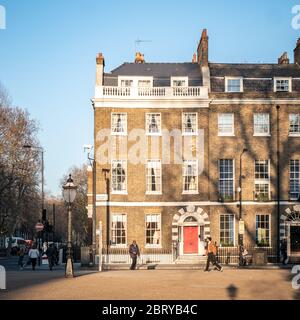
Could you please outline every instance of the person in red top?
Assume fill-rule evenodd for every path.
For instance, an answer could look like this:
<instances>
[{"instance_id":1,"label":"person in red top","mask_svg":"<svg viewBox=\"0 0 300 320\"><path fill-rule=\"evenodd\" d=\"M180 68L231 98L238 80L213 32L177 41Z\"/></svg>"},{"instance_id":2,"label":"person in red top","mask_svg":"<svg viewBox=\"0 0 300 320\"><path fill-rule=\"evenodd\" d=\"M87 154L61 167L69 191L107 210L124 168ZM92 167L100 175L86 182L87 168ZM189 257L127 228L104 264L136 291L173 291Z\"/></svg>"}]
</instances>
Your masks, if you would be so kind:
<instances>
[{"instance_id":1,"label":"person in red top","mask_svg":"<svg viewBox=\"0 0 300 320\"><path fill-rule=\"evenodd\" d=\"M204 271L210 271L209 268L211 262L214 266L215 266L218 271L223 271L223 269L218 263L216 260L217 248L211 237L208 237L207 240L207 248L206 252L207 256L207 260L206 267Z\"/></svg>"}]
</instances>

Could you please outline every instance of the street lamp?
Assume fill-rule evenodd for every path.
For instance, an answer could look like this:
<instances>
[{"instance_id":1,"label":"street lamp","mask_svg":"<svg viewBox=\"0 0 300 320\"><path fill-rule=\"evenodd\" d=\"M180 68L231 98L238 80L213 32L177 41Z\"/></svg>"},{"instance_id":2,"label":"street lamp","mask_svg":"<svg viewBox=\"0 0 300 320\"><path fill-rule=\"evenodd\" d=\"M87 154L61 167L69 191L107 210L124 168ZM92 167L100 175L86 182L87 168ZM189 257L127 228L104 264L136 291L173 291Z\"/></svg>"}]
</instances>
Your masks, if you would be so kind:
<instances>
[{"instance_id":1,"label":"street lamp","mask_svg":"<svg viewBox=\"0 0 300 320\"><path fill-rule=\"evenodd\" d=\"M243 225L242 214L242 178L243 180L242 171L242 157L244 154L244 153L248 152L248 149L244 148L241 153L240 156L240 165L239 184L239 189L238 187L239 195L239 236L238 240L239 250L240 256L241 254L241 249L243 245L243 236L244 230L240 230L244 228L240 227Z\"/></svg>"},{"instance_id":2,"label":"street lamp","mask_svg":"<svg viewBox=\"0 0 300 320\"><path fill-rule=\"evenodd\" d=\"M65 276L68 278L74 277L73 263L72 254L72 217L71 206L75 199L77 191L77 187L78 186L74 185L73 180L70 174L68 179L66 183L63 187L63 197L68 206L68 234L67 255L67 259L65 272Z\"/></svg>"}]
</instances>

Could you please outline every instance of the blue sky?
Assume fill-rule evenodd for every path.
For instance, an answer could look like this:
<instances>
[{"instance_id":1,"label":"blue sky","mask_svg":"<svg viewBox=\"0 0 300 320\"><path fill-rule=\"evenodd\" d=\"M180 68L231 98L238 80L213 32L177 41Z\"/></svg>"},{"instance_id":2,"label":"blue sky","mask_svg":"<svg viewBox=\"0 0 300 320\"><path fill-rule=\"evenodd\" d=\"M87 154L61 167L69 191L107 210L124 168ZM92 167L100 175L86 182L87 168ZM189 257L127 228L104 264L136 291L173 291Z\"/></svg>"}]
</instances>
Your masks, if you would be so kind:
<instances>
[{"instance_id":1,"label":"blue sky","mask_svg":"<svg viewBox=\"0 0 300 320\"><path fill-rule=\"evenodd\" d=\"M152 41L140 45L138 49L145 54L146 62L183 62L190 61L196 49L202 29L207 27L210 40L209 48L210 62L276 62L282 51L287 51L292 59L296 40L300 35L300 30L295 30L291 27L292 15L292 7L300 2L291 0L240 1L236 0L225 0L145 1L57 0L0 0L6 10L7 30L0 30L0 80L9 91L13 99L13 104L27 109L33 118L37 120L41 127L39 138L46 151L45 158L45 167L46 188L54 194L60 194L59 179L73 165L79 165L86 161L86 156L83 152L83 144L93 143L93 114L90 100L93 96L95 73L95 57L98 51L104 53L107 72L125 61L133 61L135 50L135 40L139 38Z\"/></svg>"}]
</instances>

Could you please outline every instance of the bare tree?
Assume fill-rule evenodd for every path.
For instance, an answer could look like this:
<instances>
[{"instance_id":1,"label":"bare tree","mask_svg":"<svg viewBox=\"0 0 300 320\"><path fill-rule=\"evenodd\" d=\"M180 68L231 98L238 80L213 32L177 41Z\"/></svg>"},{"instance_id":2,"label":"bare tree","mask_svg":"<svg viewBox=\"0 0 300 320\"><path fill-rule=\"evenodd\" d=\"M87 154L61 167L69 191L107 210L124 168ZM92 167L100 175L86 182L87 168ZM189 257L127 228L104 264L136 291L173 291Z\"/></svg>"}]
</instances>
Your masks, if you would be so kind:
<instances>
[{"instance_id":1,"label":"bare tree","mask_svg":"<svg viewBox=\"0 0 300 320\"><path fill-rule=\"evenodd\" d=\"M10 99L8 93L0 83L0 234L12 235L18 229L30 235L32 234L33 227L37 217L40 200L38 187L39 183L39 169L40 160L38 154L24 150L23 145L28 143L38 145L37 135L38 131L37 123L31 119L28 112L22 109L11 106Z\"/></svg>"}]
</instances>

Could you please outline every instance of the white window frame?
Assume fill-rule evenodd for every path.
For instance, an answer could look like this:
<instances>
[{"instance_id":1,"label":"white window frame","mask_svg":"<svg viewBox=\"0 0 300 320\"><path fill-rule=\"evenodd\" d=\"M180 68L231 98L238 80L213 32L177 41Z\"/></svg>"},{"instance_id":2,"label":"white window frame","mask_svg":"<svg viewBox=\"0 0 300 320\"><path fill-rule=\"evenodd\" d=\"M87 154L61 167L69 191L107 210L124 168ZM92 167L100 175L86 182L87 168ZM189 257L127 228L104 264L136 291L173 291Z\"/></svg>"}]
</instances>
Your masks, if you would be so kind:
<instances>
[{"instance_id":1,"label":"white window frame","mask_svg":"<svg viewBox=\"0 0 300 320\"><path fill-rule=\"evenodd\" d=\"M289 136L294 137L300 137L300 129L299 132L292 132L290 131L291 125L291 116L298 116L300 119L300 113L290 113L289 116ZM300 127L300 121L299 123L299 129Z\"/></svg>"},{"instance_id":2,"label":"white window frame","mask_svg":"<svg viewBox=\"0 0 300 320\"><path fill-rule=\"evenodd\" d=\"M243 92L243 77L227 77L226 75L225 80L225 92L230 93L238 93ZM240 82L240 91L229 91L229 87L228 82L230 80L239 80Z\"/></svg>"},{"instance_id":3,"label":"white window frame","mask_svg":"<svg viewBox=\"0 0 300 320\"><path fill-rule=\"evenodd\" d=\"M198 167L198 161L196 160L184 160L182 164L182 194L197 194L199 193L198 186L198 182L199 181L198 174L199 176ZM190 164L195 165L196 167L196 180L195 182L196 186L196 190L185 190L185 177L184 172L185 164L189 165Z\"/></svg>"},{"instance_id":4,"label":"white window frame","mask_svg":"<svg viewBox=\"0 0 300 320\"><path fill-rule=\"evenodd\" d=\"M170 86L173 88L182 87L180 88L185 88L189 86L188 79L188 77L172 76L170 82L171 80ZM185 81L186 85L182 86L174 86L174 81Z\"/></svg>"},{"instance_id":5,"label":"white window frame","mask_svg":"<svg viewBox=\"0 0 300 320\"><path fill-rule=\"evenodd\" d=\"M220 213L219 216L219 242L221 247L221 216L225 216L225 215L229 216L233 216L233 246L224 246L227 248L232 248L236 246L236 223L235 214L233 213Z\"/></svg>"},{"instance_id":6,"label":"white window frame","mask_svg":"<svg viewBox=\"0 0 300 320\"><path fill-rule=\"evenodd\" d=\"M255 216L255 247L258 248L271 248L272 246L272 233L271 224L272 218L271 214L260 213L256 213ZM269 222L269 246L266 246L262 247L257 245L257 216L268 216Z\"/></svg>"},{"instance_id":7,"label":"white window frame","mask_svg":"<svg viewBox=\"0 0 300 320\"><path fill-rule=\"evenodd\" d=\"M289 174L290 178L289 179L290 187L289 189L290 193L289 198L290 196L290 200L295 201L295 200L297 201L300 195L300 160L298 159L290 159L289 166ZM291 170L291 162L293 161L298 161L298 163L299 171L298 171L299 178L292 178L292 172L295 175L297 172ZM294 181L299 184L298 185L299 192L298 197L292 197L291 195L292 191L291 189L292 181ZM294 166L295 168L295 165Z\"/></svg>"},{"instance_id":8,"label":"white window frame","mask_svg":"<svg viewBox=\"0 0 300 320\"><path fill-rule=\"evenodd\" d=\"M233 176L232 180L233 186L233 191L232 200L235 200L235 159L219 159L218 162L218 192L220 196L224 197L225 196L221 195L220 189L220 185L221 177L220 179L221 174L220 165L221 160L232 160ZM228 181L232 179L221 179Z\"/></svg>"},{"instance_id":9,"label":"white window frame","mask_svg":"<svg viewBox=\"0 0 300 320\"><path fill-rule=\"evenodd\" d=\"M127 113L125 112L111 112L111 135L118 136L126 136L127 134L127 124L128 120ZM124 131L125 132L114 132L114 116L118 116L116 115L123 115L125 116Z\"/></svg>"},{"instance_id":10,"label":"white window frame","mask_svg":"<svg viewBox=\"0 0 300 320\"><path fill-rule=\"evenodd\" d=\"M121 87L121 84L122 80L128 80L133 81L131 87L135 87L138 88L138 85L139 81L150 81L150 87L153 87L153 78L152 76L146 77L148 76L143 77L139 76L118 76L118 86Z\"/></svg>"},{"instance_id":11,"label":"white window frame","mask_svg":"<svg viewBox=\"0 0 300 320\"><path fill-rule=\"evenodd\" d=\"M158 112L153 112L149 113L146 113L145 116L145 127L146 135L151 136L161 136L162 134L162 114ZM159 131L157 133L155 132L149 132L148 121L148 116L152 116L150 115L159 115L160 120L159 127L158 126Z\"/></svg>"},{"instance_id":12,"label":"white window frame","mask_svg":"<svg viewBox=\"0 0 300 320\"><path fill-rule=\"evenodd\" d=\"M111 242L110 246L112 247L116 247L123 248L127 247L128 239L128 224L127 213L112 213L111 215L110 236ZM125 217L125 229L124 227L125 233L125 244L121 244L113 243L112 242L113 235L112 237L113 231L112 225L113 221L113 216L120 216Z\"/></svg>"},{"instance_id":13,"label":"white window frame","mask_svg":"<svg viewBox=\"0 0 300 320\"><path fill-rule=\"evenodd\" d=\"M127 195L128 193L128 177L127 164L127 160L119 159L113 159L111 162L111 193L114 194L123 194ZM119 163L121 163L122 167L125 171L125 189L123 190L114 190L113 187L113 176L114 162Z\"/></svg>"},{"instance_id":14,"label":"white window frame","mask_svg":"<svg viewBox=\"0 0 300 320\"><path fill-rule=\"evenodd\" d=\"M146 194L149 195L161 195L162 193L162 164L160 159L148 159L146 165ZM148 163L155 163L153 162L159 163L160 172L159 183L160 187L160 191L154 191L148 190Z\"/></svg>"},{"instance_id":15,"label":"white window frame","mask_svg":"<svg viewBox=\"0 0 300 320\"><path fill-rule=\"evenodd\" d=\"M196 112L183 112L182 115L182 135L187 136L197 136L198 134L198 113ZM186 114L195 115L196 115L196 122L195 127L196 125L195 132L185 132L184 130L185 126L184 119L185 121L185 116Z\"/></svg>"},{"instance_id":16,"label":"white window frame","mask_svg":"<svg viewBox=\"0 0 300 320\"><path fill-rule=\"evenodd\" d=\"M290 77L274 77L274 92L292 92L292 78ZM277 81L280 81L283 80L285 81L288 80L288 89L287 91L277 90Z\"/></svg>"},{"instance_id":17,"label":"white window frame","mask_svg":"<svg viewBox=\"0 0 300 320\"><path fill-rule=\"evenodd\" d=\"M256 193L256 185L259 185L268 184L268 199L267 201L271 200L270 199L271 192L270 187L270 159L264 159L266 160L260 159L255 159L254 162L254 193ZM256 161L267 161L268 165L268 179L258 178L255 177L256 171L255 167Z\"/></svg>"},{"instance_id":18,"label":"white window frame","mask_svg":"<svg viewBox=\"0 0 300 320\"><path fill-rule=\"evenodd\" d=\"M257 136L270 136L270 114L268 113L254 113L253 116L253 130L254 134L252 135ZM257 116L265 116L263 117L267 116L268 123L267 121L268 127L268 132L264 133L258 132L256 132L256 121L255 121ZM263 124L262 122L261 124Z\"/></svg>"},{"instance_id":19,"label":"white window frame","mask_svg":"<svg viewBox=\"0 0 300 320\"><path fill-rule=\"evenodd\" d=\"M161 217L161 213L145 213L145 247L148 248L162 248L162 225L161 221L162 221ZM150 216L148 215L153 216L159 216L160 235L160 243L158 244L147 244L147 216Z\"/></svg>"},{"instance_id":20,"label":"white window frame","mask_svg":"<svg viewBox=\"0 0 300 320\"><path fill-rule=\"evenodd\" d=\"M235 136L234 132L235 128L234 123L234 113L229 113L229 112L227 113L218 113L218 136ZM231 132L226 133L220 132L220 120L222 115L231 115L232 119L232 128Z\"/></svg>"}]
</instances>

